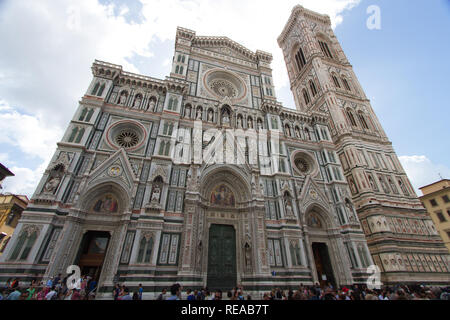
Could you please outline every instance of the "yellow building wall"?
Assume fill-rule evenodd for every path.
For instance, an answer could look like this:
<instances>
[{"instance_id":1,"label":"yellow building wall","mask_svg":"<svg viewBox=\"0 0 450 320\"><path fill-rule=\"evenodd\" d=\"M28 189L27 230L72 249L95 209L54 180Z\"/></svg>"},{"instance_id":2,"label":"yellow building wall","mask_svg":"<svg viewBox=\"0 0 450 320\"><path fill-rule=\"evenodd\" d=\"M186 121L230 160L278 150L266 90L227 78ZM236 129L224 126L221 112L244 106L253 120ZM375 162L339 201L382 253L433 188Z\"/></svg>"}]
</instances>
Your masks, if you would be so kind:
<instances>
[{"instance_id":1,"label":"yellow building wall","mask_svg":"<svg viewBox=\"0 0 450 320\"><path fill-rule=\"evenodd\" d=\"M444 180L429 186L422 188L421 189L424 194L420 199L427 210L442 238L447 248L450 253L450 239L449 235L450 231L450 202L445 202L444 198L445 194L450 200L450 180ZM441 221L438 216L438 212L440 212L446 221L442 222ZM434 199L438 205L433 206L430 201L430 200Z\"/></svg>"}]
</instances>

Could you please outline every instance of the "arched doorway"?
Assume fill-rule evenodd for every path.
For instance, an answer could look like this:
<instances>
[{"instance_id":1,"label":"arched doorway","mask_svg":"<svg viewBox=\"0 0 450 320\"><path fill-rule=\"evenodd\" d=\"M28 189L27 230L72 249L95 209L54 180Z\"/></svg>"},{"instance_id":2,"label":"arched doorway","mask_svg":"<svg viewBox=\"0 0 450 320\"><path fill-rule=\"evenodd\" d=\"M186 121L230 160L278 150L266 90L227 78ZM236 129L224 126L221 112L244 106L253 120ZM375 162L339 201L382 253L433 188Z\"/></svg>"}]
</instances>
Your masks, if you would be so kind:
<instances>
[{"instance_id":1,"label":"arched doorway","mask_svg":"<svg viewBox=\"0 0 450 320\"><path fill-rule=\"evenodd\" d=\"M107 250L110 240L110 236L109 232L95 231L89 231L84 234L79 250L78 256L75 264L79 266L81 271L81 275L86 275L92 278L98 283L105 258Z\"/></svg>"},{"instance_id":2,"label":"arched doorway","mask_svg":"<svg viewBox=\"0 0 450 320\"><path fill-rule=\"evenodd\" d=\"M248 274L252 272L256 253L253 249L259 235L252 234L251 221L247 219L251 210L250 176L241 168L226 165L224 166L213 166L205 170L201 180L201 207L199 217L203 217L198 221L199 230L197 243L201 243L205 250L196 250L202 256L198 261L202 261L201 273L204 277L204 285L213 290L230 290L238 284L244 278L244 274Z\"/></svg>"},{"instance_id":3,"label":"arched doorway","mask_svg":"<svg viewBox=\"0 0 450 320\"><path fill-rule=\"evenodd\" d=\"M308 229L308 236L309 238L312 262L311 268L315 271L315 281L319 283L321 286L331 284L336 288L337 283L335 275L334 264L336 260L335 256L336 244L336 240L333 240L330 236L329 231L332 227L332 221L321 207L316 206L312 206L310 210L307 211L306 218L306 222Z\"/></svg>"}]
</instances>

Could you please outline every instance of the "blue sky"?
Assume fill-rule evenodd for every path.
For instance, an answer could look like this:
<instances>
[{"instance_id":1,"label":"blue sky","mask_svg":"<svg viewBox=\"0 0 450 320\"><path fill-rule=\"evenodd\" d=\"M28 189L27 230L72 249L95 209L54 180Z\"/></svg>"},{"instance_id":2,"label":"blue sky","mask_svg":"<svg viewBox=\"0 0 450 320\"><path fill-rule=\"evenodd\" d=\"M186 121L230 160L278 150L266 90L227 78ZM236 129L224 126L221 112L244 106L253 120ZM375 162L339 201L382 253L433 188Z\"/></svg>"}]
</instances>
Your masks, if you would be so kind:
<instances>
[{"instance_id":1,"label":"blue sky","mask_svg":"<svg viewBox=\"0 0 450 320\"><path fill-rule=\"evenodd\" d=\"M17 175L5 181L3 192L23 193L31 196L70 120L91 79L90 66L97 59L123 65L125 70L164 79L169 74L173 51L176 26L180 26L195 30L198 35L227 36L252 50L270 51L275 56L272 64L277 96L286 107L294 107L286 70L276 40L290 14L292 7L299 3L310 9L330 15L338 39L342 46L414 186L419 187L439 179L438 172L445 178L450 178L449 143L449 103L445 93L450 92L450 64L447 59L450 46L450 1L314 0L297 1L191 0L64 0L54 1L0 0L0 40L4 49L0 51L0 161ZM365 26L369 15L366 11L370 5L377 5L381 10L381 30L370 30Z\"/></svg>"}]
</instances>

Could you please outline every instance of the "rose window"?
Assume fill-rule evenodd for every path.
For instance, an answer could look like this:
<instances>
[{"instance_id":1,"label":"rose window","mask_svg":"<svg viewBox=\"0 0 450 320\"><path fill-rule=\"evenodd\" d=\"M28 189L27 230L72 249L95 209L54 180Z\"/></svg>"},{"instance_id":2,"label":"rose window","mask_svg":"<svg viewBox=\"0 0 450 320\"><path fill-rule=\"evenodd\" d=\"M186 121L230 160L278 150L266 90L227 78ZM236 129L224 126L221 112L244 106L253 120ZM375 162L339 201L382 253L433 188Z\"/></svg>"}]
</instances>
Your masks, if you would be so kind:
<instances>
[{"instance_id":1,"label":"rose window","mask_svg":"<svg viewBox=\"0 0 450 320\"><path fill-rule=\"evenodd\" d=\"M295 162L295 164L299 171L303 173L307 173L309 170L309 165L306 160L301 158L302 159L297 159Z\"/></svg>"},{"instance_id":2,"label":"rose window","mask_svg":"<svg viewBox=\"0 0 450 320\"><path fill-rule=\"evenodd\" d=\"M119 146L126 148L130 148L136 146L139 142L139 137L135 132L127 130L126 130L119 133L116 138L116 141Z\"/></svg>"},{"instance_id":3,"label":"rose window","mask_svg":"<svg viewBox=\"0 0 450 320\"><path fill-rule=\"evenodd\" d=\"M237 97L237 91L235 87L229 82L225 80L223 80L217 79L219 80L212 81L211 85L210 83L210 88L218 95L222 97L228 97L233 98Z\"/></svg>"}]
</instances>

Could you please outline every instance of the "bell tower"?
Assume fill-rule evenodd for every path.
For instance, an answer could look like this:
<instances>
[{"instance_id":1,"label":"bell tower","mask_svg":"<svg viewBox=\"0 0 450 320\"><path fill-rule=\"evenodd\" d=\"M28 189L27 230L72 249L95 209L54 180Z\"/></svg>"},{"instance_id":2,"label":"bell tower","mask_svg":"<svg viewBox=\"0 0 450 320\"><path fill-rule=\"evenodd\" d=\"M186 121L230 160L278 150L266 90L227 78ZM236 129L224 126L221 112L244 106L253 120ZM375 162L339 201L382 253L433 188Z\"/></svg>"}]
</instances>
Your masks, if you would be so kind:
<instances>
[{"instance_id":1,"label":"bell tower","mask_svg":"<svg viewBox=\"0 0 450 320\"><path fill-rule=\"evenodd\" d=\"M304 112L322 111L328 114L328 124L334 144L344 170L347 182L374 261L382 271L382 281L388 283L404 281L405 277L413 281L425 281L425 277L419 273L427 266L429 271L438 270L438 265L426 261L448 260L444 245L431 226L431 222L419 201L389 141L332 29L329 16L316 13L299 5L294 7L290 17L278 39L278 43L283 53L297 110ZM426 277L441 279L443 274L435 273ZM442 272L449 272L443 268Z\"/></svg>"}]
</instances>

